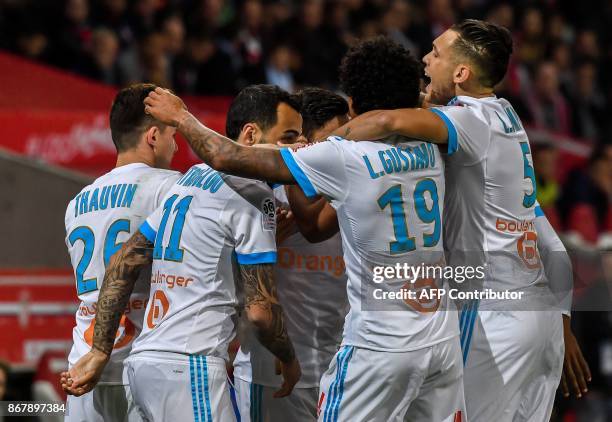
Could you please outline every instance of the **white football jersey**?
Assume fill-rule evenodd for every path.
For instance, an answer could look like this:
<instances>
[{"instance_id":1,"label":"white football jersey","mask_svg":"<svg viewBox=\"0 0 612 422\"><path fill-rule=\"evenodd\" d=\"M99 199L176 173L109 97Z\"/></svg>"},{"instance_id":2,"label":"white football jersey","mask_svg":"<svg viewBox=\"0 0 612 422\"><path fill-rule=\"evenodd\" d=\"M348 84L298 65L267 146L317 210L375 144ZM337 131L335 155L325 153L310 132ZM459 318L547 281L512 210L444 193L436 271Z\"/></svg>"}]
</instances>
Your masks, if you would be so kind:
<instances>
[{"instance_id":1,"label":"white football jersey","mask_svg":"<svg viewBox=\"0 0 612 422\"><path fill-rule=\"evenodd\" d=\"M437 147L433 144L402 138L389 139L384 142L355 142L332 136L326 141L302 148L295 152L288 149L281 150L283 159L301 188L308 197L319 194L327 197L337 212L348 279L348 297L350 309L345 321L343 344L384 351L410 351L429 346L458 335L457 312L447 299L418 301L402 296L401 292L415 288L407 278L392 277L377 283L373 275L379 268L405 264L413 266L423 264L435 265L443 262L442 211L444 196L444 165ZM434 280L436 287L441 287L442 280Z\"/></svg>"},{"instance_id":2,"label":"white football jersey","mask_svg":"<svg viewBox=\"0 0 612 422\"><path fill-rule=\"evenodd\" d=\"M193 167L174 185L165 197L161 206L143 223L140 230L154 245L150 295L141 335L135 341L132 354L149 351L207 355L228 359L228 345L235 335L235 316L238 303L235 283L236 265L276 263L275 230L276 226L274 201L271 188L263 182L220 174L204 164Z\"/></svg>"},{"instance_id":3,"label":"white football jersey","mask_svg":"<svg viewBox=\"0 0 612 422\"><path fill-rule=\"evenodd\" d=\"M512 290L523 289L545 281L545 277L536 248L537 235L535 227L536 197L535 175L529 142L526 133L518 116L507 100L495 97L477 98L458 96L448 106L433 109L445 122L449 131L448 154L446 170L445 233L445 246L455 254L455 264L464 264L458 261L479 259L486 263L486 286L496 290Z\"/></svg>"},{"instance_id":4,"label":"white football jersey","mask_svg":"<svg viewBox=\"0 0 612 422\"><path fill-rule=\"evenodd\" d=\"M65 216L66 242L75 273L77 294L81 302L76 315L76 325L73 330L73 346L69 356L69 365L74 365L79 358L91 350L98 296L105 272L105 268L111 257L131 235L135 233L144 220L158 207L164 195L175 181L180 177L180 173L174 171L152 168L142 163L135 163L116 168L97 179L90 185L85 187L68 205ZM111 357L101 379L101 383L122 383L123 360L129 355L133 340L141 330L144 311L148 297L148 276L142 276L138 282L130 299L125 314L122 319Z\"/></svg>"},{"instance_id":5,"label":"white football jersey","mask_svg":"<svg viewBox=\"0 0 612 422\"><path fill-rule=\"evenodd\" d=\"M310 243L298 232L288 237L282 244L278 245L278 258L274 273L279 301L283 307L287 331L293 343L302 371L302 376L296 387L301 388L317 387L322 376L337 350L342 338L342 327L348 308L345 266L342 254L341 239L339 233L324 242ZM242 329L240 339L241 346L234 362L234 376L245 381L272 387L280 387L283 378L275 373L275 357L258 342L251 329ZM289 206L284 188L282 185L274 189L277 206Z\"/></svg>"}]
</instances>

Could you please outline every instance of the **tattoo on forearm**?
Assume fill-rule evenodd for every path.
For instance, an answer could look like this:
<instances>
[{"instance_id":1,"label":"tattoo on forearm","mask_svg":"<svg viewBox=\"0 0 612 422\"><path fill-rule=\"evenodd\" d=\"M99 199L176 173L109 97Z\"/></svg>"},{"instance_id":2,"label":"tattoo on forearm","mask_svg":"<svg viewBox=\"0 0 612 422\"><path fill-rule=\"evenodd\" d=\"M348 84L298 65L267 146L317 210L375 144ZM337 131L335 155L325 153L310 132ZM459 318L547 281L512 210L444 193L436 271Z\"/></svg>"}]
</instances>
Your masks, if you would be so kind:
<instances>
[{"instance_id":1,"label":"tattoo on forearm","mask_svg":"<svg viewBox=\"0 0 612 422\"><path fill-rule=\"evenodd\" d=\"M349 127L347 127L344 134L344 137L347 138L351 131L351 128Z\"/></svg>"},{"instance_id":2,"label":"tattoo on forearm","mask_svg":"<svg viewBox=\"0 0 612 422\"><path fill-rule=\"evenodd\" d=\"M219 134L203 125L192 115L177 127L188 141L195 153L205 162L217 170L238 176L282 183L295 183L295 180L285 165L279 150L262 148L253 148L245 147Z\"/></svg>"},{"instance_id":3,"label":"tattoo on forearm","mask_svg":"<svg viewBox=\"0 0 612 422\"><path fill-rule=\"evenodd\" d=\"M111 260L105 274L103 283L99 293L93 342L93 347L107 354L111 353L113 348L116 334L119 324L141 270L144 267L152 263L151 252L154 245L138 231L125 243L117 254Z\"/></svg>"},{"instance_id":4,"label":"tattoo on forearm","mask_svg":"<svg viewBox=\"0 0 612 422\"><path fill-rule=\"evenodd\" d=\"M270 323L263 326L259 326L255 331L260 342L280 360L285 363L291 362L295 357L295 352L285 326L285 322L282 308L277 299L276 289L273 277L273 270L272 265L266 264L261 264L257 265L241 265L240 270L245 292L245 306L247 309L257 307L261 310L268 313Z\"/></svg>"}]
</instances>

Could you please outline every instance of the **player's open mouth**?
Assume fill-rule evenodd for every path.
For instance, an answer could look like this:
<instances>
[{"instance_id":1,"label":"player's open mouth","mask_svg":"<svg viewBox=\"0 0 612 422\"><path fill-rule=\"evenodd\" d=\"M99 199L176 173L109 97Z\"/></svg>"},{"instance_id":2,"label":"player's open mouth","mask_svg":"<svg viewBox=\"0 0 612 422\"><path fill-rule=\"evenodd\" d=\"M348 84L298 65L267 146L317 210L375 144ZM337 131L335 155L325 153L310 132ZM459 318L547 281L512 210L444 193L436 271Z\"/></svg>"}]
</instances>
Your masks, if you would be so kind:
<instances>
[{"instance_id":1,"label":"player's open mouth","mask_svg":"<svg viewBox=\"0 0 612 422\"><path fill-rule=\"evenodd\" d=\"M431 86L431 79L427 72L425 71L424 70L423 79L425 86L425 92L428 93L430 92Z\"/></svg>"}]
</instances>

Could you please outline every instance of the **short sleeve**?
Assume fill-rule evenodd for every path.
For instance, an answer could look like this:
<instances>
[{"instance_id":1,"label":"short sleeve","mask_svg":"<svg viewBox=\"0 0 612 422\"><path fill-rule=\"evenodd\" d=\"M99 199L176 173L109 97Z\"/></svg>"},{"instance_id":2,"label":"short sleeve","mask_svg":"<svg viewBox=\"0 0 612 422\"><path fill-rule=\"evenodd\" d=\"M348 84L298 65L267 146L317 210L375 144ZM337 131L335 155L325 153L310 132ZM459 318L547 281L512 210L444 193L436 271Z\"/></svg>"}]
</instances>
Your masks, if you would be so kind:
<instances>
[{"instance_id":1,"label":"short sleeve","mask_svg":"<svg viewBox=\"0 0 612 422\"><path fill-rule=\"evenodd\" d=\"M448 131L448 156L453 160L458 160L466 165L470 165L480 161L484 158L490 142L490 130L489 126L467 107L461 106L447 106L443 107L432 108L431 111L435 113L442 119L446 126Z\"/></svg>"},{"instance_id":2,"label":"short sleeve","mask_svg":"<svg viewBox=\"0 0 612 422\"><path fill-rule=\"evenodd\" d=\"M281 149L282 158L305 195L310 198L321 194L331 199L340 200L344 199L348 189L344 153L341 144L347 141L332 136L329 140L301 148L296 151Z\"/></svg>"},{"instance_id":3,"label":"short sleeve","mask_svg":"<svg viewBox=\"0 0 612 422\"><path fill-rule=\"evenodd\" d=\"M223 214L223 219L232 235L235 244L234 249L238 263L243 265L258 264L275 264L277 259L275 235L276 231L276 221L274 197L270 188L261 182L248 184L246 188L235 194L228 202Z\"/></svg>"},{"instance_id":4,"label":"short sleeve","mask_svg":"<svg viewBox=\"0 0 612 422\"><path fill-rule=\"evenodd\" d=\"M151 215L149 215L139 228L139 230L150 242L154 243L163 213L163 206L160 205Z\"/></svg>"}]
</instances>

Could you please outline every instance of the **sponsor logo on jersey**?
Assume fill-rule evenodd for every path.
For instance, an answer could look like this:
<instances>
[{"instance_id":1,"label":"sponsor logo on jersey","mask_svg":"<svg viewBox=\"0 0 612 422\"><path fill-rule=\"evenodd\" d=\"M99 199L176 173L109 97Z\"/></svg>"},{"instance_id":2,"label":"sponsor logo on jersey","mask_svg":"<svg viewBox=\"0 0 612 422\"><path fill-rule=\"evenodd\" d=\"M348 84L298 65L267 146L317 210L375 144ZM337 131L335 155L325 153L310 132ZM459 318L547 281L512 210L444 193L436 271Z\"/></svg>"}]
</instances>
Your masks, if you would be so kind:
<instances>
[{"instance_id":1,"label":"sponsor logo on jersey","mask_svg":"<svg viewBox=\"0 0 612 422\"><path fill-rule=\"evenodd\" d=\"M166 295L163 290L157 290L154 294L151 303L147 316L146 321L148 328L152 329L159 324L168 312L170 305L170 303Z\"/></svg>"},{"instance_id":2,"label":"sponsor logo on jersey","mask_svg":"<svg viewBox=\"0 0 612 422\"><path fill-rule=\"evenodd\" d=\"M166 284L167 288L172 289L176 287L189 287L189 285L193 283L194 279L190 277L178 275L161 273L159 270L151 275L151 284Z\"/></svg>"},{"instance_id":3,"label":"sponsor logo on jersey","mask_svg":"<svg viewBox=\"0 0 612 422\"><path fill-rule=\"evenodd\" d=\"M496 221L496 229L501 232L512 233L535 232L535 225L534 220L522 220L524 221L516 220L507 220L498 217Z\"/></svg>"},{"instance_id":4,"label":"sponsor logo on jersey","mask_svg":"<svg viewBox=\"0 0 612 422\"><path fill-rule=\"evenodd\" d=\"M302 255L290 248L284 247L280 247L278 250L278 254L277 267L284 269L301 270L326 272L330 273L336 277L342 276L345 272L345 263L342 256L318 255Z\"/></svg>"},{"instance_id":5,"label":"sponsor logo on jersey","mask_svg":"<svg viewBox=\"0 0 612 422\"><path fill-rule=\"evenodd\" d=\"M148 300L148 298L144 299L131 299L128 303L125 310L125 315L129 314L133 311L142 310L146 309ZM78 315L82 317L94 316L97 312L97 302L89 303L82 302L78 310Z\"/></svg>"}]
</instances>

